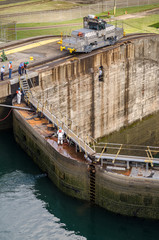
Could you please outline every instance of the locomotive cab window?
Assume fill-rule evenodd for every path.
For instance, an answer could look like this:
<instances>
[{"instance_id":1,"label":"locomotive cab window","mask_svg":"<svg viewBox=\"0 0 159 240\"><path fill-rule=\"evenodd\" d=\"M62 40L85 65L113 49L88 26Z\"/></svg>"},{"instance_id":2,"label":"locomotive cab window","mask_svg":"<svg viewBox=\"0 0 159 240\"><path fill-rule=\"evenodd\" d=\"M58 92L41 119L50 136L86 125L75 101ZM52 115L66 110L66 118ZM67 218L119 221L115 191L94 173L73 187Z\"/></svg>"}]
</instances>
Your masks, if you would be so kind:
<instances>
[{"instance_id":1,"label":"locomotive cab window","mask_svg":"<svg viewBox=\"0 0 159 240\"><path fill-rule=\"evenodd\" d=\"M106 28L106 24L103 22L99 24L99 30L105 29Z\"/></svg>"},{"instance_id":2,"label":"locomotive cab window","mask_svg":"<svg viewBox=\"0 0 159 240\"><path fill-rule=\"evenodd\" d=\"M94 22L89 22L88 25L89 25L89 29L96 30L98 30L98 24Z\"/></svg>"}]
</instances>

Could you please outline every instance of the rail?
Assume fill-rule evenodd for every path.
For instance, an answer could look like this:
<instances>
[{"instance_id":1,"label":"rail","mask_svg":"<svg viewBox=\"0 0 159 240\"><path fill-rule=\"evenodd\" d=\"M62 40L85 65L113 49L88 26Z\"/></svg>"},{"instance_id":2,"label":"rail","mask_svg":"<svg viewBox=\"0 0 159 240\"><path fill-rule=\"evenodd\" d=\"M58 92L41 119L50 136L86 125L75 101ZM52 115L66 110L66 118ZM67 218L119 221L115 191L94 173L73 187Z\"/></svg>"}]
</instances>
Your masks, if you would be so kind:
<instances>
[{"instance_id":1,"label":"rail","mask_svg":"<svg viewBox=\"0 0 159 240\"><path fill-rule=\"evenodd\" d=\"M57 64L57 62L62 61L67 59L68 60L72 58L73 58L74 55L76 59L80 59L84 57L85 55L78 53L72 53L72 55L71 55L67 52L66 51L65 55L60 58L57 56L47 58L41 61L38 61L34 63L29 64L28 67L29 70L33 70L33 69L41 66L45 64L47 64L48 68L50 66L52 66L52 64ZM87 57L89 57L93 55L106 49L108 50L117 48L117 47L126 43L126 41L129 41L141 38L152 36L158 36L158 34L154 33L137 33L133 34L129 34L125 36L121 39L114 45L109 46L98 49L95 50L87 54ZM0 49L1 50L5 48L6 50L11 47L14 47L19 46L20 43L15 42L16 43L9 43L1 48ZM34 38L31 39L23 40L21 43L22 44L34 41ZM41 37L36 37L35 40L41 39L49 37L50 36L45 36ZM13 70L12 73L17 73L17 70ZM7 72L3 75L8 75L8 72ZM54 37L58 36L56 35L52 36Z\"/></svg>"},{"instance_id":2,"label":"rail","mask_svg":"<svg viewBox=\"0 0 159 240\"><path fill-rule=\"evenodd\" d=\"M91 155L95 154L95 151L89 146L88 146L86 142L78 136L70 129L68 127L65 123L60 120L52 113L46 109L46 107L39 102L31 95L29 97L29 101L37 110L42 112L47 119L51 122L53 122L56 127L57 125L57 128L62 127L62 128L67 136L72 139L73 142L81 148L79 149L81 149L88 154Z\"/></svg>"},{"instance_id":3,"label":"rail","mask_svg":"<svg viewBox=\"0 0 159 240\"><path fill-rule=\"evenodd\" d=\"M141 157L143 156L124 155L118 154L122 151L120 150L123 149L129 150L129 149L122 147L124 146L123 144L119 144L119 146L118 150L116 154L105 153L105 151L108 147L108 145L112 145L110 143L106 143L101 153L98 153L94 150L81 138L77 135L70 129L68 127L65 123L60 120L53 114L49 112L46 108L46 106L44 106L40 103L31 95L29 99L29 101L36 109L37 107L39 112L40 111L46 116L48 120L54 123L58 128L62 127L67 137L71 138L74 143L79 147L80 152L82 148L86 155L87 158L89 156L87 155L94 156L95 158L96 163L100 162L100 163L103 168L103 164L110 160L112 161L112 164L115 164L115 160L116 161L126 162L127 166L127 170L128 168L129 170L130 162L141 163L147 164L146 165L146 169L148 169L148 164L150 163L153 168L154 163L155 164L159 164L159 158L155 158L152 156L152 152L159 152L159 148L156 147L150 147L154 149L151 149L151 151L149 146L148 145L146 150L144 150L147 154L147 156ZM98 149L100 147L94 145L94 149ZM118 144L112 144L113 145L117 145L118 147ZM113 149L113 147L110 147L111 148ZM157 149L156 151L155 148ZM131 149L134 150L136 149Z\"/></svg>"},{"instance_id":4,"label":"rail","mask_svg":"<svg viewBox=\"0 0 159 240\"><path fill-rule=\"evenodd\" d=\"M148 156L142 156L124 155L118 154L121 152L121 148L123 150L130 150L126 148L124 148L123 144L119 144L119 147L117 153L113 154L107 153L104 152L109 148L115 150L117 147L110 146L110 143L105 143L105 144L100 153L97 153L97 151L95 151L95 149L99 149L99 145L94 145L94 150L89 145L81 138L70 129L69 129L67 125L59 119L52 113L47 109L46 110L46 105L44 105L39 102L31 95L29 97L29 102L38 110L36 111L41 111L48 120L54 124L57 128L62 127L67 137L68 138L72 140L79 148L80 153L81 151L85 152L86 157L91 156L95 158L95 163L100 163L101 167L110 160L113 165L117 162L123 162L127 164L127 168L128 170L130 166L130 162L138 163L142 163L146 164L146 169L148 169L148 164L151 164L151 168L152 166L153 168L154 164L159 164L159 158L155 158L152 156L152 152L156 152L155 153L159 152L159 148L155 147L157 148L157 150L153 149L153 150L148 146L146 150L144 150L147 155ZM118 147L118 144L111 144L113 145L117 145ZM136 149L131 149L134 150Z\"/></svg>"},{"instance_id":5,"label":"rail","mask_svg":"<svg viewBox=\"0 0 159 240\"><path fill-rule=\"evenodd\" d=\"M85 134L85 138L81 138L78 126L76 126L76 133L70 129L70 124L66 124L71 121L71 126L73 122L71 119L67 119L66 120L67 116L65 116L65 122L62 121L50 111L50 107L51 106L47 107L46 100L43 104L34 97L31 92L28 82L29 79L27 75L25 78L19 78L19 83L25 95L25 100L28 104L31 103L38 111L42 112L45 117L54 125L58 128L62 127L66 135L66 137L72 140L78 148L80 152L83 151L86 157L92 157L96 163L100 164L102 168L103 165L111 162L112 165L118 164L122 162L127 165L128 170L131 162L138 163L142 163L146 164L146 170L150 164L152 168L155 164L159 165L159 158L154 157L153 154L159 153L159 147L150 146L128 145L124 144L106 143L99 143L92 137ZM141 155L140 151L144 151L145 156ZM134 156L134 152L139 152L139 156L135 155ZM133 150L133 154L128 153ZM31 82L32 88L34 83Z\"/></svg>"},{"instance_id":6,"label":"rail","mask_svg":"<svg viewBox=\"0 0 159 240\"><path fill-rule=\"evenodd\" d=\"M130 165L131 162L138 163L146 164L146 169L148 169L149 163L153 168L154 164L155 164L159 165L159 158L152 156L158 153L159 153L159 147L152 146L132 145L127 144L107 143L100 143L94 147L97 149L97 150L95 154L95 159L97 159L97 163L99 161L101 165L102 168L103 166L103 165L108 163L108 161L115 166L115 162L122 163L126 163L127 169L129 169ZM132 152L132 155L128 154L128 153ZM122 155L121 153L122 150Z\"/></svg>"}]
</instances>

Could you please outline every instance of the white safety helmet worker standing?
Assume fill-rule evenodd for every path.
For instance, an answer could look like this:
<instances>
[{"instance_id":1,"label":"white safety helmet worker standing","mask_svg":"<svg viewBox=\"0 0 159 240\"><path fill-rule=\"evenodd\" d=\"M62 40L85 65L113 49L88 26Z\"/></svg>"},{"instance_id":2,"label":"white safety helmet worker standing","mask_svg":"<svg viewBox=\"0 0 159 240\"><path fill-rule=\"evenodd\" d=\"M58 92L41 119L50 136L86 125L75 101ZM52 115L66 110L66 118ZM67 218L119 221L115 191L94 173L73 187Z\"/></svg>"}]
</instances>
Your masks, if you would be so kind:
<instances>
[{"instance_id":1,"label":"white safety helmet worker standing","mask_svg":"<svg viewBox=\"0 0 159 240\"><path fill-rule=\"evenodd\" d=\"M4 77L5 68L4 64L1 68L1 80L3 81L4 80L3 75Z\"/></svg>"},{"instance_id":2,"label":"white safety helmet worker standing","mask_svg":"<svg viewBox=\"0 0 159 240\"><path fill-rule=\"evenodd\" d=\"M19 87L17 91L16 90L17 96L17 103L20 104L21 102L21 96L22 94Z\"/></svg>"},{"instance_id":3,"label":"white safety helmet worker standing","mask_svg":"<svg viewBox=\"0 0 159 240\"><path fill-rule=\"evenodd\" d=\"M60 127L58 131L57 130L58 140L58 146L60 143L63 144L63 142L64 130Z\"/></svg>"},{"instance_id":4,"label":"white safety helmet worker standing","mask_svg":"<svg viewBox=\"0 0 159 240\"><path fill-rule=\"evenodd\" d=\"M100 66L99 71L99 76L102 76L103 72Z\"/></svg>"}]
</instances>

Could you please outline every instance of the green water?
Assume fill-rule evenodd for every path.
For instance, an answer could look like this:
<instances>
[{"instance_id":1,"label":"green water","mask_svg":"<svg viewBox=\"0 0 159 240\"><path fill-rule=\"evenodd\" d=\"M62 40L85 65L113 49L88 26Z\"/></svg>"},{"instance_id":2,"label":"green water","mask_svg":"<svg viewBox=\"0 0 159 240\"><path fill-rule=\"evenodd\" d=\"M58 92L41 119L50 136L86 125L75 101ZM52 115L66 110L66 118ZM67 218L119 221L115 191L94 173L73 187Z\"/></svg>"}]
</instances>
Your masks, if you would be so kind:
<instances>
[{"instance_id":1,"label":"green water","mask_svg":"<svg viewBox=\"0 0 159 240\"><path fill-rule=\"evenodd\" d=\"M92 207L87 203L70 198L59 191L53 184L40 170L32 161L19 147L14 140L12 132L0 132L0 216L0 240L71 240L77 239L102 240L121 240L125 239L132 240L142 240L158 239L159 229L158 231L159 221L153 221L134 218L124 217L110 213L103 209L96 206Z\"/></svg>"}]
</instances>

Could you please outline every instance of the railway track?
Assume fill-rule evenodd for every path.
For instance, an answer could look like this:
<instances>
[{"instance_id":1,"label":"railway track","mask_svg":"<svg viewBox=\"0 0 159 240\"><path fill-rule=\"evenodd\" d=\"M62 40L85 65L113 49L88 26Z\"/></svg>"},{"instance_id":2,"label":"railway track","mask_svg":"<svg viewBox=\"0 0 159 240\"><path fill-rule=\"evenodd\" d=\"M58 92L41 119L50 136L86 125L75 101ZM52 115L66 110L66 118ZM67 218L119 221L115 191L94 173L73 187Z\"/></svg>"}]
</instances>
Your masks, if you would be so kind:
<instances>
[{"instance_id":1,"label":"railway track","mask_svg":"<svg viewBox=\"0 0 159 240\"><path fill-rule=\"evenodd\" d=\"M66 52L66 56L60 58L56 57L57 58L51 58L47 60L39 61L38 63L34 63L34 67L33 65L30 65L30 69L37 67L39 68L41 66L45 64L47 64L48 68L54 66L54 65L62 62L66 60L73 59L75 56L77 60L78 59L82 59L83 58L92 56L98 53L98 52L102 52L106 50L109 50L114 49L124 44L130 43L132 39L133 40L134 40L145 37L155 36L158 34L148 33L144 33L146 34L140 33L142 34L132 34L124 37L114 45L108 46L101 48L95 50L91 52L86 54L87 53L72 53L70 56L70 53Z\"/></svg>"},{"instance_id":2,"label":"railway track","mask_svg":"<svg viewBox=\"0 0 159 240\"><path fill-rule=\"evenodd\" d=\"M124 44L126 44L130 43L134 40L141 38L143 38L153 36L158 36L159 38L159 35L154 33L140 33L138 34L130 34L126 36L119 40L116 44L112 45L97 49L89 53L72 53L70 56L70 53L66 52L65 52L64 56L60 57L59 56L47 58L43 60L32 63L28 65L28 69L31 70L35 70L39 69L43 66L46 66L47 64L47 68L52 67L67 60L72 59L75 57L77 58L75 59L82 59L86 57L90 57L98 53L109 50L114 49ZM38 37L30 39L24 40L22 44L28 43L31 42L38 40L45 39L49 37L51 38L53 36L45 36L41 37ZM11 42L10 46L8 46L6 50L14 46L14 47L18 45L19 48L19 43L13 44ZM13 70L13 73L17 73L17 70ZM57 35L53 37L60 37ZM4 75L8 75L7 73Z\"/></svg>"}]
</instances>

